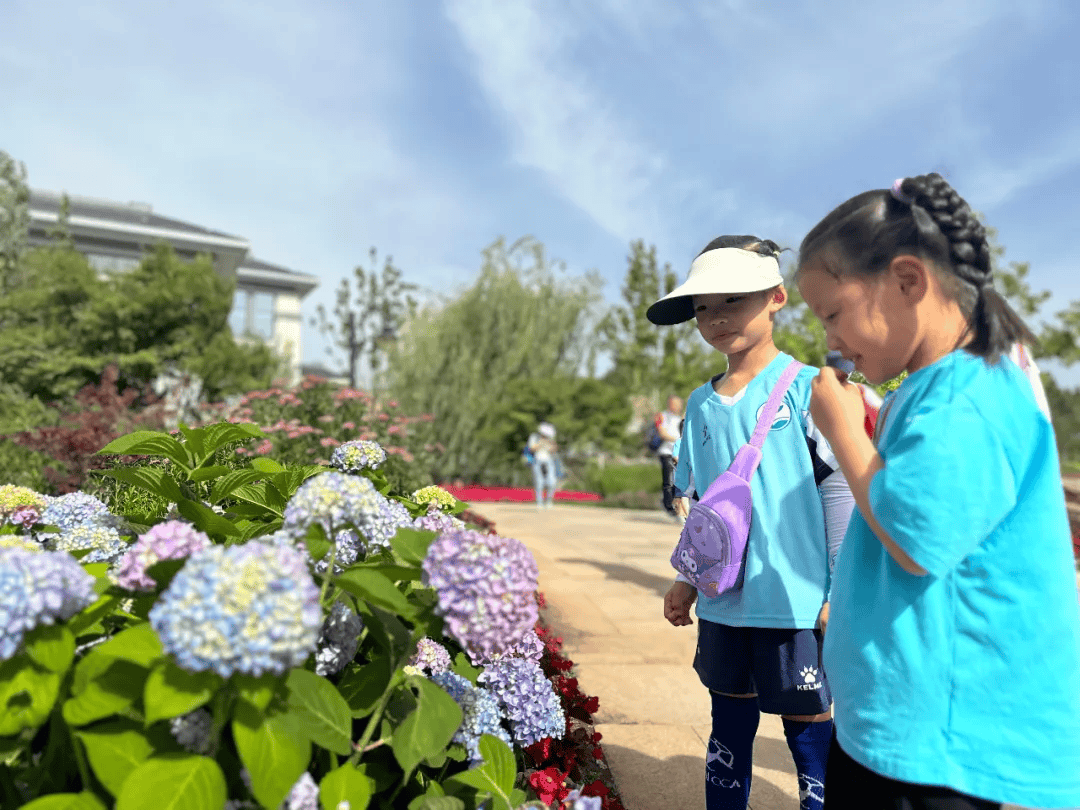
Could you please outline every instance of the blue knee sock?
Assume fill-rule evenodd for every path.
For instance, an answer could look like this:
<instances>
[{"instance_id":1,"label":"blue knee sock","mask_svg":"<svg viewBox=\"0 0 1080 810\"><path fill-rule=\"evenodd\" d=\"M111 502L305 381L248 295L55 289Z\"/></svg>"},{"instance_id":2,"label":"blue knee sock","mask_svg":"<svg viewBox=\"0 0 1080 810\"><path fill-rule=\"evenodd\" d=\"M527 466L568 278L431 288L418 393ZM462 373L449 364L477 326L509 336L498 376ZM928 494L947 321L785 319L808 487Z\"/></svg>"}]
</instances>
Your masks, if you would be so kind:
<instances>
[{"instance_id":1,"label":"blue knee sock","mask_svg":"<svg viewBox=\"0 0 1080 810\"><path fill-rule=\"evenodd\" d=\"M833 721L809 722L784 719L783 724L786 739L792 754L798 775L800 796L800 810L823 810L826 766L833 728Z\"/></svg>"},{"instance_id":2,"label":"blue knee sock","mask_svg":"<svg viewBox=\"0 0 1080 810\"><path fill-rule=\"evenodd\" d=\"M712 693L712 730L706 756L706 806L708 810L746 810L751 786L753 743L757 730L760 716L757 698L734 698Z\"/></svg>"}]
</instances>

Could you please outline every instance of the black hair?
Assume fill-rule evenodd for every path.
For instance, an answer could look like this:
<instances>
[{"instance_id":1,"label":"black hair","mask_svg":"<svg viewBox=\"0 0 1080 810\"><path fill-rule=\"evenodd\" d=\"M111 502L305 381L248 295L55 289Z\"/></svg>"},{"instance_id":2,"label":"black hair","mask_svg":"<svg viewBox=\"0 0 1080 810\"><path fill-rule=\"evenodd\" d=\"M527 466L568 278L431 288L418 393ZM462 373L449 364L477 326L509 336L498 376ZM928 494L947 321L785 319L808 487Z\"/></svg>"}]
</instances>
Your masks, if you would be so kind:
<instances>
[{"instance_id":1,"label":"black hair","mask_svg":"<svg viewBox=\"0 0 1080 810\"><path fill-rule=\"evenodd\" d=\"M700 251L699 256L711 250L723 248L737 248L757 253L763 256L771 256L777 259L782 251L778 244L771 240L763 239L750 235L723 235L714 239Z\"/></svg>"},{"instance_id":2,"label":"black hair","mask_svg":"<svg viewBox=\"0 0 1080 810\"><path fill-rule=\"evenodd\" d=\"M907 253L932 262L946 295L956 301L967 320L972 339L964 348L974 355L994 360L1018 341L1031 345L1038 342L1030 330L994 287L990 248L985 229L965 200L937 172L899 180L893 190L875 190L862 193L839 205L804 237L799 252L799 272L814 258L825 259L829 273L875 276L885 271L894 257Z\"/></svg>"}]
</instances>

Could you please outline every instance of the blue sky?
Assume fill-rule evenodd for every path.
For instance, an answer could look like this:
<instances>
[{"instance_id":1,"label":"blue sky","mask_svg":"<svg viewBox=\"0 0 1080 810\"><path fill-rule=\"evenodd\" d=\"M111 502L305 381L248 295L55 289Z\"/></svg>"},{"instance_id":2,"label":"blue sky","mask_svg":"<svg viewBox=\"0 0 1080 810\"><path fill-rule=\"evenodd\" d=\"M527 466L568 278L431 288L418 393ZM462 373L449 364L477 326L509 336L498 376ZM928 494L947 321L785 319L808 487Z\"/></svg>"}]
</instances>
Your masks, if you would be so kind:
<instances>
[{"instance_id":1,"label":"blue sky","mask_svg":"<svg viewBox=\"0 0 1080 810\"><path fill-rule=\"evenodd\" d=\"M1080 4L1062 0L767 1L593 0L575 3L522 0L417 0L413 2L238 0L172 2L117 0L5 0L0 9L0 147L27 165L32 187L152 204L160 213L249 238L255 256L321 277L321 287L304 301L305 316L331 301L338 283L375 246L425 289L449 293L471 280L479 266L481 249L498 237L535 236L573 272L599 270L616 298L630 240L643 238L682 274L703 244L720 233L756 233L792 247L835 203L903 175L941 170L998 232L1009 259L1031 261L1033 286L1053 291L1052 309L1080 297L1075 235L1080 233L1080 48ZM304 360L324 361L324 342L306 328ZM1055 374L1068 385L1080 385L1080 368Z\"/></svg>"}]
</instances>

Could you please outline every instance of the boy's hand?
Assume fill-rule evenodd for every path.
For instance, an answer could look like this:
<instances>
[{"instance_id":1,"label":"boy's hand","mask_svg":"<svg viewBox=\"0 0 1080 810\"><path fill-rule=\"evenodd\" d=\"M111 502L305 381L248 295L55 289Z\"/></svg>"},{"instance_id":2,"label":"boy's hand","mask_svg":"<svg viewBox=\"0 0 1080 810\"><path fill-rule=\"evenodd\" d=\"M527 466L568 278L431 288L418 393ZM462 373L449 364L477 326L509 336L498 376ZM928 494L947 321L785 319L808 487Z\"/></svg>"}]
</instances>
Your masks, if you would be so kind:
<instances>
[{"instance_id":1,"label":"boy's hand","mask_svg":"<svg viewBox=\"0 0 1080 810\"><path fill-rule=\"evenodd\" d=\"M674 508L677 515L684 521L688 518L690 498L686 497L680 497L675 499L674 504Z\"/></svg>"},{"instance_id":2,"label":"boy's hand","mask_svg":"<svg viewBox=\"0 0 1080 810\"><path fill-rule=\"evenodd\" d=\"M810 405L810 412L815 424L832 445L837 437L846 433L864 429L865 411L862 394L857 385L846 382L846 376L833 367L823 367L812 383L812 393Z\"/></svg>"},{"instance_id":3,"label":"boy's hand","mask_svg":"<svg viewBox=\"0 0 1080 810\"><path fill-rule=\"evenodd\" d=\"M829 603L825 602L820 610L817 622L817 628L821 633L823 637L826 632L829 615Z\"/></svg>"},{"instance_id":4,"label":"boy's hand","mask_svg":"<svg viewBox=\"0 0 1080 810\"><path fill-rule=\"evenodd\" d=\"M675 581L664 598L664 617L675 627L694 624L690 614L690 609L696 599L697 590L687 582Z\"/></svg>"}]
</instances>

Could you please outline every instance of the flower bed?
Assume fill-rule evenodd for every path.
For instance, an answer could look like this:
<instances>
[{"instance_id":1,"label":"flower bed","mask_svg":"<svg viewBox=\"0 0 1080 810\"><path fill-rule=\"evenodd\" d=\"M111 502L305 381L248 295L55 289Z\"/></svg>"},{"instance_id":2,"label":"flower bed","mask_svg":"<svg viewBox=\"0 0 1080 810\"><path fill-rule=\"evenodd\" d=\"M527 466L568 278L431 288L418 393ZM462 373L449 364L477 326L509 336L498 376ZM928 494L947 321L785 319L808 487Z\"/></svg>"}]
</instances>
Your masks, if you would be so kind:
<instances>
[{"instance_id":1,"label":"flower bed","mask_svg":"<svg viewBox=\"0 0 1080 810\"><path fill-rule=\"evenodd\" d=\"M501 487L494 486L470 485L464 486L444 485L445 489L460 500L472 502L496 502L500 501L523 502L535 502L535 490L527 488ZM555 500L580 502L587 501L601 501L601 496L596 493L588 492L560 491L555 492Z\"/></svg>"},{"instance_id":2,"label":"flower bed","mask_svg":"<svg viewBox=\"0 0 1080 810\"><path fill-rule=\"evenodd\" d=\"M237 456L235 451L265 438L256 425L222 423L170 434L143 430L111 442L101 452L143 459L105 470L115 484L106 503L80 491L54 499L20 487L0 486L0 751L0 806L25 806L32 810L173 807L195 810L407 808L413 810L558 807L567 810L619 810L590 719L597 700L582 695L555 638L539 621L535 561L520 542L465 525L464 504L438 488L401 491L384 472L385 449L371 441L336 446L329 466L286 466L266 456ZM168 504L167 514L139 510L133 492Z\"/></svg>"}]
</instances>

